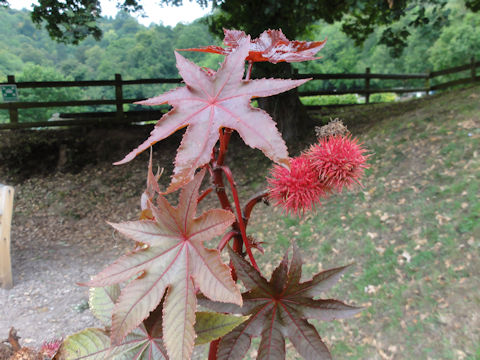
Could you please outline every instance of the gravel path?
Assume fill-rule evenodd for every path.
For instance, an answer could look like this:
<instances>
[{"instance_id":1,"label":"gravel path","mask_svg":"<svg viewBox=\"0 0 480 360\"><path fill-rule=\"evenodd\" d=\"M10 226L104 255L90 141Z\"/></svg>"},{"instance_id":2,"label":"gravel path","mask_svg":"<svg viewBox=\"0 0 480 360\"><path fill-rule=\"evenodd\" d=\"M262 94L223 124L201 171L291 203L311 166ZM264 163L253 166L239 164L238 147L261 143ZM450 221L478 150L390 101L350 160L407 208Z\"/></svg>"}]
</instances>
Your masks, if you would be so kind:
<instances>
[{"instance_id":1,"label":"gravel path","mask_svg":"<svg viewBox=\"0 0 480 360\"><path fill-rule=\"evenodd\" d=\"M138 162L134 165L118 168L105 163L105 171L98 167L83 170L80 174L58 174L48 177L30 179L16 186L15 209L12 227L12 260L14 287L10 290L0 289L0 340L7 338L9 327L16 327L22 344L33 348L39 347L43 342L64 337L84 328L99 325L88 309L88 288L76 284L85 281L127 250L132 245L128 241L115 235L104 220L117 221L133 219L139 209L138 200L144 184L143 163ZM116 184L111 187L106 181Z\"/></svg>"}]
</instances>

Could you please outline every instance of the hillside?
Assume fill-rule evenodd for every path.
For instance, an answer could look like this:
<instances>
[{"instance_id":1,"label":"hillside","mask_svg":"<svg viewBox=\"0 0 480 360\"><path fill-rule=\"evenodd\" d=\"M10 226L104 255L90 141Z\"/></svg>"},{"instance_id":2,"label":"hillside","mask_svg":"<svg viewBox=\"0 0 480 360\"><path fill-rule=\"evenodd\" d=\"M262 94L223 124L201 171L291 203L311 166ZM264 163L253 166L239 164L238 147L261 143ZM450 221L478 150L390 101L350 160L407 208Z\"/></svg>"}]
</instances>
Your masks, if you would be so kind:
<instances>
[{"instance_id":1,"label":"hillside","mask_svg":"<svg viewBox=\"0 0 480 360\"><path fill-rule=\"evenodd\" d=\"M408 102L351 107L340 110L315 114L317 121L339 117L345 121L354 134L374 153L361 189L329 198L317 212L300 220L284 216L271 207L257 206L249 230L257 240L264 241L267 253L276 255L260 259L264 268L272 269L292 239L296 240L306 257L305 276L322 269L354 262L354 266L334 289L325 296L339 298L366 308L357 318L319 324L319 333L333 351L334 359L480 359L480 201L479 197L480 161L480 85ZM109 164L142 140L148 129L101 130L96 139L92 132L71 132L72 142L97 155L94 164L88 164L81 151L70 153L69 164L78 161L84 165L76 168L60 167L56 149L43 166L40 157L34 165L25 160L23 172L9 170L8 180L16 186L16 203L12 234L13 267L15 286L11 291L0 290L0 303L7 304L0 309L0 338L5 338L10 326L15 326L26 345L37 346L42 342L95 324L86 307L87 290L74 284L85 280L132 245L116 234L104 223L136 218L139 210L139 196L145 184L146 155L124 166L114 167ZM257 151L246 148L237 139L233 143L230 159L244 198L265 187L265 176L271 163ZM179 137L155 145L154 160L169 173ZM295 153L314 140L313 129L302 142L293 146ZM0 183L7 180L7 169L0 163ZM0 143L7 137L13 139L11 131L0 134ZM55 131L43 133L54 143ZM212 196L209 205L216 205L216 199ZM161 181L165 184L169 178L164 175ZM15 135L22 139L26 132ZM30 165L35 172L28 174Z\"/></svg>"},{"instance_id":2,"label":"hillside","mask_svg":"<svg viewBox=\"0 0 480 360\"><path fill-rule=\"evenodd\" d=\"M221 39L215 38L209 33L207 25L200 20L187 25L179 24L173 27L159 25L143 26L132 16L121 12L114 18L102 18L100 25L104 35L99 42L90 37L77 46L61 44L52 41L45 30L36 28L27 12L0 7L0 67L0 83L6 82L8 75L14 75L16 81L111 80L117 72L126 80L145 78L170 78L178 76L173 50L221 43ZM449 22L436 29L433 23L413 30L404 52L399 56L394 58L387 47L381 44L382 28L375 29L362 46L355 46L354 42L341 31L342 26L340 22L329 24L317 21L299 40L329 40L319 54L320 60L294 64L300 73L363 73L368 66L372 73L422 73L466 64L473 57L480 58L480 37L475 35L480 25L480 14L466 11L463 0L448 0ZM19 101L58 101L104 99L112 99L115 93L111 87L73 88L59 89L46 88L36 89L20 89ZM57 112L114 111L115 106L103 106L21 109L19 113L19 122L45 121ZM302 90L308 91L334 89L340 90L363 86L363 80L353 80L337 79L306 84ZM123 88L123 98L147 98L158 94L170 87L164 85L130 85ZM202 66L217 68L220 57L211 54L184 52L186 56ZM407 83L395 80L387 81L372 79L370 87L423 87L424 80L412 80ZM8 122L8 112L3 109L0 113L0 123ZM135 105L125 105L125 109L135 109ZM406 18L404 25L408 28L410 19Z\"/></svg>"}]
</instances>

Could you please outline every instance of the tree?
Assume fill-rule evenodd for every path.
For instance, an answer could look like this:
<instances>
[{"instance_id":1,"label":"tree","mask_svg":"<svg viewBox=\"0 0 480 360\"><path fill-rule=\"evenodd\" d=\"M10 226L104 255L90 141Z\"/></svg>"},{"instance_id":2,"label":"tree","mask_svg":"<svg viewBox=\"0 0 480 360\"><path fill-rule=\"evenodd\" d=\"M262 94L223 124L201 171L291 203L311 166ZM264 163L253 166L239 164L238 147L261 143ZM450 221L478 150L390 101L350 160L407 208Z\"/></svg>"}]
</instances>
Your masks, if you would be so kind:
<instances>
[{"instance_id":1,"label":"tree","mask_svg":"<svg viewBox=\"0 0 480 360\"><path fill-rule=\"evenodd\" d=\"M398 48L404 47L412 28L433 24L437 26L444 26L448 18L448 11L444 9L449 0L344 0L340 1L318 0L303 1L299 0L266 0L261 2L254 0L196 0L197 3L204 7L211 5L216 12L210 19L210 28L219 35L223 27L242 29L254 37L261 33L266 28L276 29L281 27L287 37L294 38L302 34L316 20L322 19L329 23L342 20L342 30L360 44L379 26L385 26L381 41L390 46ZM51 37L61 42L77 43L92 34L98 40L103 33L98 25L102 6L98 0L40 0L33 7L32 20L39 25L44 22ZM143 12L141 0L117 0L118 8L130 12ZM462 0L468 9L475 12L480 10L480 0ZM182 5L183 0L160 0L163 4L175 6ZM395 26L398 22L407 17L412 18L407 26ZM8 5L8 0L0 0L0 5Z\"/></svg>"},{"instance_id":2,"label":"tree","mask_svg":"<svg viewBox=\"0 0 480 360\"><path fill-rule=\"evenodd\" d=\"M211 31L218 35L222 33L223 28L231 28L243 30L256 38L264 29L281 29L289 39L294 39L306 32L311 24L321 19L329 23L342 20L342 31L354 40L356 45L360 45L379 27L383 28L379 42L390 47L392 55L399 56L407 44L407 40L415 28L429 27L435 31L448 24L449 10L446 6L449 0L342 0L338 1L322 0L263 0L196 0L202 7L213 6L214 14L207 19ZM98 25L101 9L99 0L39 0L38 5L33 5L32 20L38 24L44 23L51 37L61 42L76 44L90 35L99 40L103 32ZM295 136L296 127L292 120L295 116L297 123L305 123L306 114L303 110L295 91L289 94L283 94L279 97L260 101L260 106L271 112L282 130L287 140ZM119 8L127 11L142 12L141 0L117 0ZM480 11L480 0L460 0L471 11ZM291 68L288 64L282 66L279 76L290 76ZM160 0L163 4L177 6L182 4L184 0ZM265 68L257 68L261 75L272 70ZM9 1L0 0L0 4Z\"/></svg>"},{"instance_id":3,"label":"tree","mask_svg":"<svg viewBox=\"0 0 480 360\"><path fill-rule=\"evenodd\" d=\"M81 97L81 90L77 88L39 88L35 89L21 89L20 95L23 101L29 102L42 101L68 101L73 99L77 99ZM24 69L17 79L19 81L58 81L73 80L71 78L66 77L60 73L53 67L42 67L42 66L29 63ZM43 108L41 109L25 109L20 112L20 122L44 121L51 117L54 112L65 111L65 108Z\"/></svg>"}]
</instances>

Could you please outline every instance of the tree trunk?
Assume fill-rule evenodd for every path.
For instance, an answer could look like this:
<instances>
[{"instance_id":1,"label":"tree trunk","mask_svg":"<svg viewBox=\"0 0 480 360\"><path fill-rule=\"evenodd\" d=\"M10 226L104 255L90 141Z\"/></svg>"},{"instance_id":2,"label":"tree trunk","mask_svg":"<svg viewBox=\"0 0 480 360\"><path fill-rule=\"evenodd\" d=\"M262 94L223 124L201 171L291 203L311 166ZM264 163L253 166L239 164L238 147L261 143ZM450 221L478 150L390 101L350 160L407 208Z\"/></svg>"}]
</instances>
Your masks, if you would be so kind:
<instances>
[{"instance_id":1,"label":"tree trunk","mask_svg":"<svg viewBox=\"0 0 480 360\"><path fill-rule=\"evenodd\" d=\"M298 140L299 136L308 126L310 120L305 108L299 98L297 88L275 96L258 99L259 107L268 112L276 123L286 142L290 142ZM272 66L272 64L255 64L257 77L272 77L273 73L275 78L283 78L285 79L292 78L292 66L288 63L280 63Z\"/></svg>"},{"instance_id":2,"label":"tree trunk","mask_svg":"<svg viewBox=\"0 0 480 360\"><path fill-rule=\"evenodd\" d=\"M298 140L299 136L306 128L309 122L309 118L305 108L299 99L297 90L295 89L288 92L277 95L272 97L262 98L258 100L260 108L268 112L276 123L285 141L289 142Z\"/></svg>"}]
</instances>

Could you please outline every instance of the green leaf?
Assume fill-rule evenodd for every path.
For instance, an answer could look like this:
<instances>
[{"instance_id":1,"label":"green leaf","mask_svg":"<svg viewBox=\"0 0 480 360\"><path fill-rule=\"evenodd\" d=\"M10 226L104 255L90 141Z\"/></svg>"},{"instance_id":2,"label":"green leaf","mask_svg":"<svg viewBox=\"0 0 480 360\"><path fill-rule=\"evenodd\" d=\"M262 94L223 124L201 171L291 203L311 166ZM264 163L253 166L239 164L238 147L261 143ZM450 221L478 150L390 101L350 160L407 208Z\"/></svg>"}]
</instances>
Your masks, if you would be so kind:
<instances>
[{"instance_id":1,"label":"green leaf","mask_svg":"<svg viewBox=\"0 0 480 360\"><path fill-rule=\"evenodd\" d=\"M104 330L93 328L88 328L72 335L68 336L63 343L56 358L63 360L101 360L105 359L110 347L110 339L108 333Z\"/></svg>"},{"instance_id":2,"label":"green leaf","mask_svg":"<svg viewBox=\"0 0 480 360\"><path fill-rule=\"evenodd\" d=\"M111 327L111 321L114 305L120 294L120 286L116 284L103 287L90 288L89 293L89 307L94 316L103 323L106 327Z\"/></svg>"},{"instance_id":3,"label":"green leaf","mask_svg":"<svg viewBox=\"0 0 480 360\"><path fill-rule=\"evenodd\" d=\"M196 315L195 331L197 336L195 344L199 345L207 343L217 339L225 335L249 318L249 316L241 316L208 312L197 312Z\"/></svg>"},{"instance_id":4,"label":"green leaf","mask_svg":"<svg viewBox=\"0 0 480 360\"><path fill-rule=\"evenodd\" d=\"M107 359L116 360L168 360L167 352L163 343L161 330L161 326L154 326L153 331L150 335L143 324L127 335L120 345L112 345L110 339L108 332L101 329L91 328L82 331L67 337L55 359L62 360L103 360Z\"/></svg>"}]
</instances>

